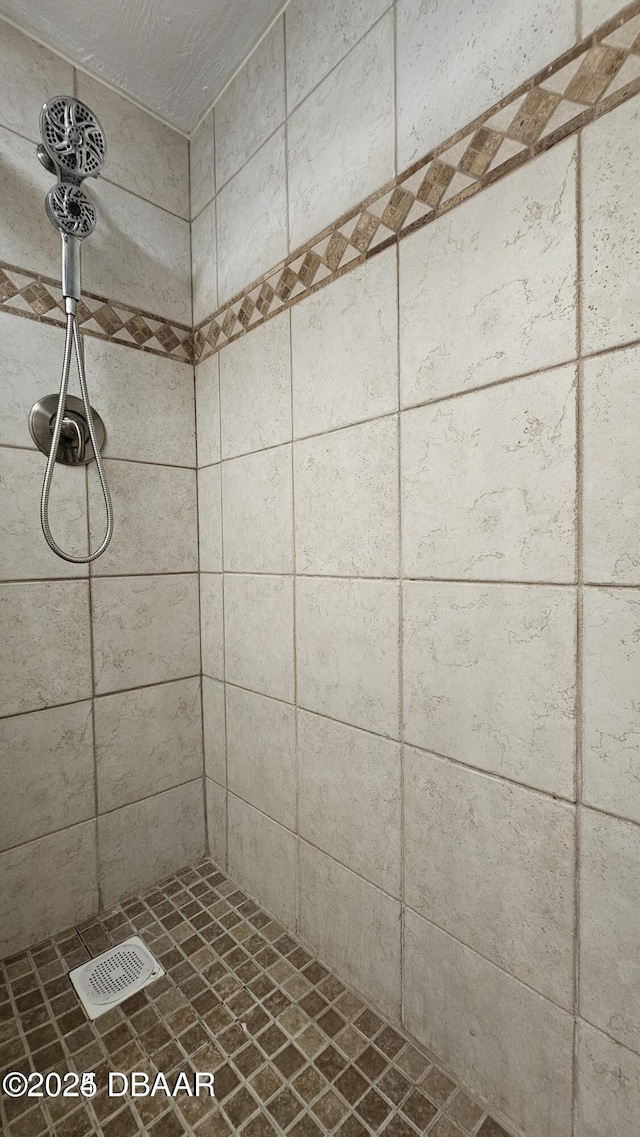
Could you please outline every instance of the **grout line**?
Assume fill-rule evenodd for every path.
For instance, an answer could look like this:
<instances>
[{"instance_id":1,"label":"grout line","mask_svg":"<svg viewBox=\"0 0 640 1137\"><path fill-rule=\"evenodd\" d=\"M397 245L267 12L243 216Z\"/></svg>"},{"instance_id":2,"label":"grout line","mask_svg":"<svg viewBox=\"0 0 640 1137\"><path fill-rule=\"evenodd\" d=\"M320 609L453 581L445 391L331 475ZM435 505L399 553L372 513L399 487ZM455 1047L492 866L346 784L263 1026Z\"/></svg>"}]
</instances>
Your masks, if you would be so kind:
<instances>
[{"instance_id":1,"label":"grout line","mask_svg":"<svg viewBox=\"0 0 640 1137\"><path fill-rule=\"evenodd\" d=\"M33 585L49 583L60 584L86 582L91 576L94 581L100 580L104 581L130 579L151 579L184 576L190 577L199 575L197 569L190 570L165 570L161 571L136 573L132 572L106 573L94 573L78 576L38 577L8 578L0 581L0 586L5 585L28 584Z\"/></svg>"},{"instance_id":2,"label":"grout line","mask_svg":"<svg viewBox=\"0 0 640 1137\"><path fill-rule=\"evenodd\" d=\"M287 73L287 49L286 26L286 17L283 13L283 69L285 114L284 121L282 125L283 131L284 159L285 191L286 239L286 257L291 253L291 214L289 166L289 119ZM291 336L291 318L288 322Z\"/></svg>"},{"instance_id":3,"label":"grout line","mask_svg":"<svg viewBox=\"0 0 640 1137\"><path fill-rule=\"evenodd\" d=\"M131 687L119 688L111 691L101 692L94 695L88 694L80 698L29 708L25 710L0 715L0 721L21 717L28 714L33 714L68 706L72 706L94 700L107 698L113 695L127 694L136 691L199 678L199 673L175 677L164 680L158 680L152 683L138 684Z\"/></svg>"},{"instance_id":4,"label":"grout line","mask_svg":"<svg viewBox=\"0 0 640 1137\"><path fill-rule=\"evenodd\" d=\"M567 1008L516 975L505 967L449 931L432 919L407 904L406 910L410 911L441 932L497 969L519 984L567 1014L571 1013ZM370 888L373 889L399 904L399 897L366 877L360 872L306 837L300 835L299 842L310 847L357 878ZM294 833L290 828L270 815L235 791L229 791L232 795L259 814L289 833Z\"/></svg>"},{"instance_id":5,"label":"grout line","mask_svg":"<svg viewBox=\"0 0 640 1137\"><path fill-rule=\"evenodd\" d=\"M116 813L133 805L152 800L160 796L200 781L199 777L191 777L160 790L155 791L140 797L135 798L107 810L102 811L94 816L90 815L77 821L45 832L11 846L2 849L0 855L26 846L89 823L94 822L97 830L100 818ZM101 884L99 880L97 889L100 893ZM101 905L100 911L104 911Z\"/></svg>"},{"instance_id":6,"label":"grout line","mask_svg":"<svg viewBox=\"0 0 640 1137\"><path fill-rule=\"evenodd\" d=\"M506 587L576 589L577 581L550 581L526 579L506 579L405 576L402 581L406 584L447 584L489 587ZM103 581L130 579L151 579L177 577L221 576L222 572L213 570L179 570L172 569L160 571L107 573L93 573L93 579ZM347 574L298 572L295 576L299 579L327 581L334 580L392 583L397 581L398 577L384 576L346 575ZM34 585L50 583L58 584L87 582L88 575L80 576L0 578L0 587L7 585ZM623 590L632 592L640 589L640 583L600 582L582 581L583 588L598 590ZM226 569L224 575L231 576L268 577L289 578L293 576L292 572L269 572L261 570L254 571Z\"/></svg>"},{"instance_id":7,"label":"grout line","mask_svg":"<svg viewBox=\"0 0 640 1137\"><path fill-rule=\"evenodd\" d=\"M196 123L190 133L189 137L192 137L195 132L211 111L215 111L215 107L240 73L244 68L248 61L257 50L263 41L269 34L280 18L285 12L291 0L285 0L284 4L280 7L263 33L243 59L214 100Z\"/></svg>"},{"instance_id":8,"label":"grout line","mask_svg":"<svg viewBox=\"0 0 640 1137\"><path fill-rule=\"evenodd\" d=\"M287 72L286 31L285 32L285 54L284 75L285 97L285 116L271 132L263 138L232 174L219 185L216 184L216 196L225 188L246 168L262 147L278 133L284 126L286 131L288 121L359 46L362 42L388 14L395 4L395 0L390 0L388 6L339 59L317 82L294 107L290 108L288 104L286 76ZM215 102L201 118L192 132L192 136L211 111L215 111L215 107L230 84L240 72L241 67L234 75ZM287 2L274 19L263 39L277 22L281 15L286 29L286 11L291 0ZM252 49L256 50L262 40ZM244 62L252 55L252 51Z\"/></svg>"},{"instance_id":9,"label":"grout line","mask_svg":"<svg viewBox=\"0 0 640 1137\"><path fill-rule=\"evenodd\" d=\"M484 391L543 375L572 366L576 366L578 362L577 355L569 359L532 370L492 381L465 391L458 391L405 406L400 405L399 412L402 415L455 399L481 395ZM230 462L269 450L274 450L292 442L300 442L320 438L374 423L384 419L391 419L398 414L398 406L375 415L369 416L322 430L298 435L294 433L291 439L220 458L220 462ZM215 462L206 465L216 465L221 463Z\"/></svg>"},{"instance_id":10,"label":"grout line","mask_svg":"<svg viewBox=\"0 0 640 1137\"><path fill-rule=\"evenodd\" d=\"M474 765L467 761L431 749L425 745L405 739L403 745L431 757L485 777L534 794L557 803L575 807L575 800L560 793L519 781L506 774ZM297 703L298 710L351 730L397 745L401 744L400 738L377 732L357 724L333 717L314 708ZM268 700L290 707L295 708L295 703L227 679L227 685ZM585 803L585 807L594 812L619 820L640 825L640 821L623 817L595 805ZM218 676L207 675L213 682L222 682Z\"/></svg>"},{"instance_id":11,"label":"grout line","mask_svg":"<svg viewBox=\"0 0 640 1137\"><path fill-rule=\"evenodd\" d=\"M195 459L195 514L198 582L198 622L199 668L200 672L199 689L200 734L202 755L202 789L204 830L203 839L203 847L207 856L209 852L209 839L205 752L204 719L203 669L202 654L202 611L200 561L200 514L198 469L199 463L197 391L195 363L192 367L193 383L193 404ZM190 218L189 225L190 289L192 320L194 311L193 268L193 224ZM188 190L189 216L191 219L191 197L192 193L191 178L191 142L188 144Z\"/></svg>"},{"instance_id":12,"label":"grout line","mask_svg":"<svg viewBox=\"0 0 640 1137\"><path fill-rule=\"evenodd\" d=\"M411 906L407 906L407 911L412 913L462 947L498 970L510 979L571 1018L571 1011L555 1000L515 974L499 963L454 934L431 918L426 916Z\"/></svg>"},{"instance_id":13,"label":"grout line","mask_svg":"<svg viewBox=\"0 0 640 1137\"><path fill-rule=\"evenodd\" d=\"M95 704L96 677L94 635L94 609L92 591L92 564L89 562L87 575L89 610L89 644L90 666L92 738L94 797L94 808L95 826L94 839L96 866L96 883L98 906L102 907L102 879L98 817L99 813L99 780ZM87 552L91 550L91 531L89 501L89 468L85 465L85 495L87 542Z\"/></svg>"},{"instance_id":14,"label":"grout line","mask_svg":"<svg viewBox=\"0 0 640 1137\"><path fill-rule=\"evenodd\" d=\"M578 359L576 387L576 561L578 581L576 615L576 686L575 703L576 727L575 750L575 791L576 795L574 889L574 1009L572 1075L572 1135L578 1123L579 1061L580 973L581 879L581 834L582 826L581 807L583 792L583 716L584 712L583 683L584 589L583 585L584 565L583 401L583 364L581 359L583 335L582 286L584 274L582 219L582 131L578 131L576 143L576 328Z\"/></svg>"},{"instance_id":15,"label":"grout line","mask_svg":"<svg viewBox=\"0 0 640 1137\"><path fill-rule=\"evenodd\" d=\"M398 611L399 615L398 634L398 718L400 742L400 901L400 1023L404 1027L405 1019L405 889L405 761L404 728L404 574L402 492L402 428L400 366L400 278L399 245L396 245L395 267L396 321L396 383L397 413L397 498L398 520ZM394 3L394 30L396 17L396 8Z\"/></svg>"},{"instance_id":16,"label":"grout line","mask_svg":"<svg viewBox=\"0 0 640 1137\"><path fill-rule=\"evenodd\" d=\"M225 815L224 826L225 860L224 858L225 869L228 873L229 861L229 792L227 710L226 647L226 598L224 563L224 501L222 471L221 469L220 484L220 553L221 571L214 575L220 576L222 600L222 669L224 729L224 752L225 774L224 801ZM219 452L222 453L222 417L221 394L221 368L218 360L217 377L218 437Z\"/></svg>"},{"instance_id":17,"label":"grout line","mask_svg":"<svg viewBox=\"0 0 640 1137\"><path fill-rule=\"evenodd\" d=\"M122 182L114 180L101 172L97 180L110 185L155 208L175 219L190 224L189 219L154 200L145 196ZM39 144L39 140L32 136L26 135L12 127L2 123L0 129L17 137L35 147ZM119 307L122 306L116 301L109 301ZM74 81L74 97L78 97L75 91L76 84ZM137 346L134 344L125 343L125 346ZM172 323L168 318L162 322ZM0 14L0 25L4 16ZM95 191L96 195L99 200L99 192ZM77 70L74 66L74 77ZM127 99L126 95L122 97Z\"/></svg>"},{"instance_id":18,"label":"grout line","mask_svg":"<svg viewBox=\"0 0 640 1137\"><path fill-rule=\"evenodd\" d=\"M300 766L299 731L297 632L297 537L295 495L295 449L292 441L290 447L291 471L291 530L293 563L292 586L292 631L294 724L294 767L295 789L295 822L296 844L295 869L295 932L299 935L301 903L300 818ZM289 372L291 431L293 431L293 419L294 413L292 320L289 312Z\"/></svg>"},{"instance_id":19,"label":"grout line","mask_svg":"<svg viewBox=\"0 0 640 1137\"><path fill-rule=\"evenodd\" d=\"M134 465L139 464L172 469L191 470L195 472L196 468L195 465L186 465L125 457L106 455L104 457L105 463L116 462L121 462ZM34 446L29 446L20 444L4 443L0 443L0 449L17 450L33 454L38 454L41 452Z\"/></svg>"},{"instance_id":20,"label":"grout line","mask_svg":"<svg viewBox=\"0 0 640 1137\"><path fill-rule=\"evenodd\" d=\"M402 579L407 583L472 585L477 586L531 587L558 588L564 589L576 587L576 581L566 581L552 582L540 580L500 580L484 578L424 577L406 576ZM362 574L348 574L333 572L297 572L296 576L303 579L324 581L335 580L392 583L397 583L399 576L370 576ZM232 576L288 578L293 576L293 572L277 572L261 570L254 571L226 569L224 574ZM617 588L617 585L602 584L593 587ZM210 575L220 575L220 573L212 570L205 570ZM626 585L627 589L638 589L640 585ZM193 575L193 573L173 574L163 575ZM145 575L162 575L164 574L141 574Z\"/></svg>"}]
</instances>

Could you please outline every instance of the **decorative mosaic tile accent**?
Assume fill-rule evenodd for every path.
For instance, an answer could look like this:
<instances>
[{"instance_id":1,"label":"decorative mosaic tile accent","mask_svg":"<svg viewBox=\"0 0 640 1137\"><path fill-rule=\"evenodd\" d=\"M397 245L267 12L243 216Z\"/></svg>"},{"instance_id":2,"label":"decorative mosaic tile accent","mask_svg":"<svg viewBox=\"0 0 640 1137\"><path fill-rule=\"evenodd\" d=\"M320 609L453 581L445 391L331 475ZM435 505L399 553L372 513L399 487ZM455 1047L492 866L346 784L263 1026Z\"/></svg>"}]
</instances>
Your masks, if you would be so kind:
<instances>
[{"instance_id":1,"label":"decorative mosaic tile accent","mask_svg":"<svg viewBox=\"0 0 640 1137\"><path fill-rule=\"evenodd\" d=\"M84 333L102 339L120 343L159 355L166 356L188 363L193 362L193 333L191 327L166 321L159 317L87 292L77 307L78 321ZM0 261L0 310L5 310L43 322L64 326L66 320L60 282L5 263Z\"/></svg>"},{"instance_id":2,"label":"decorative mosaic tile accent","mask_svg":"<svg viewBox=\"0 0 640 1137\"><path fill-rule=\"evenodd\" d=\"M201 323L195 330L195 358L202 359L389 245L426 224L619 104L640 92L640 3L634 3L463 130L434 150L377 193L335 223Z\"/></svg>"},{"instance_id":3,"label":"decorative mosaic tile accent","mask_svg":"<svg viewBox=\"0 0 640 1137\"><path fill-rule=\"evenodd\" d=\"M147 891L0 964L0 1077L8 1070L47 1073L94 1071L99 1091L94 1098L0 1098L0 1124L6 1137L87 1137L103 1133L107 1137L227 1137L270 1137L286 1133L290 1137L369 1137L372 1133L395 1137L505 1137L509 1134L399 1029L388 1024L218 870L207 859ZM68 971L133 934L139 934L166 970L165 976L93 1022L88 1021L67 976ZM216 1097L107 1097L105 1090L109 1070L163 1072L172 1085L179 1072L213 1072Z\"/></svg>"},{"instance_id":4,"label":"decorative mosaic tile accent","mask_svg":"<svg viewBox=\"0 0 640 1137\"><path fill-rule=\"evenodd\" d=\"M395 242L425 225L488 185L640 92L640 0L636 1L460 132L439 146L244 290L193 329L93 294L86 294L77 310L84 333L189 363L198 362ZM0 309L47 323L65 324L60 282L0 261Z\"/></svg>"}]
</instances>

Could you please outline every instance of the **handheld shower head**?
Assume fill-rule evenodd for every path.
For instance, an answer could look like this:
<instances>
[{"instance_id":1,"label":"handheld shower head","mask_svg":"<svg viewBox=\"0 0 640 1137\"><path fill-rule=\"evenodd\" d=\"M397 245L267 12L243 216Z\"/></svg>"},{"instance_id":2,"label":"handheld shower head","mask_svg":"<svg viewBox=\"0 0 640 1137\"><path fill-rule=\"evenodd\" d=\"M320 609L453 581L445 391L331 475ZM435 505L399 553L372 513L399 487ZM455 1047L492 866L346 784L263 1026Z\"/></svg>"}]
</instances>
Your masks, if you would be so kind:
<instances>
[{"instance_id":1,"label":"handheld shower head","mask_svg":"<svg viewBox=\"0 0 640 1137\"><path fill-rule=\"evenodd\" d=\"M82 181L89 176L98 177L106 155L106 143L104 133L97 117L85 104L70 96L58 96L43 105L40 116L40 128L43 141L37 149L37 155L46 169L58 176L58 182L49 192L46 199L46 212L51 222L61 233L63 251L62 262L62 289L68 311L74 311L81 294L80 257L80 241L94 230L96 219L96 211L91 201L80 187Z\"/></svg>"},{"instance_id":2,"label":"handheld shower head","mask_svg":"<svg viewBox=\"0 0 640 1137\"><path fill-rule=\"evenodd\" d=\"M81 296L80 242L94 231L96 220L96 211L90 199L78 185L58 181L48 193L45 202L46 211L50 221L60 231L62 242L62 292L66 302L72 300L77 303Z\"/></svg>"},{"instance_id":3,"label":"handheld shower head","mask_svg":"<svg viewBox=\"0 0 640 1137\"><path fill-rule=\"evenodd\" d=\"M81 239L91 234L95 228L96 220L96 214L94 206L83 190L76 185L64 182L58 182L49 192L46 197L45 206L47 214L51 222L63 233Z\"/></svg>"},{"instance_id":4,"label":"handheld shower head","mask_svg":"<svg viewBox=\"0 0 640 1137\"><path fill-rule=\"evenodd\" d=\"M106 156L106 142L104 132L97 117L85 104L70 96L58 96L43 105L40 116L40 131L43 142L43 149L38 148L40 159L49 171L56 173L60 181L77 185L88 176L98 177Z\"/></svg>"}]
</instances>

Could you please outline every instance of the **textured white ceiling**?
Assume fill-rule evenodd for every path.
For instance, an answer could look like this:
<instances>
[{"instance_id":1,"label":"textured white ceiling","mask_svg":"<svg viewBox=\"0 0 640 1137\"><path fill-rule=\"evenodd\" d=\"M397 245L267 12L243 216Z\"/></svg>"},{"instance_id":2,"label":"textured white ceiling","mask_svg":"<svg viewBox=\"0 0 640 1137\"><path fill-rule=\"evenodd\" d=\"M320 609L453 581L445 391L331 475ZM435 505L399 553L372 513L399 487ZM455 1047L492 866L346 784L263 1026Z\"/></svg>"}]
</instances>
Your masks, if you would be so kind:
<instances>
[{"instance_id":1,"label":"textured white ceiling","mask_svg":"<svg viewBox=\"0 0 640 1137\"><path fill-rule=\"evenodd\" d=\"M263 34L282 5L284 0L43 0L0 0L0 13L98 77L108 81L185 133L189 133Z\"/></svg>"}]
</instances>

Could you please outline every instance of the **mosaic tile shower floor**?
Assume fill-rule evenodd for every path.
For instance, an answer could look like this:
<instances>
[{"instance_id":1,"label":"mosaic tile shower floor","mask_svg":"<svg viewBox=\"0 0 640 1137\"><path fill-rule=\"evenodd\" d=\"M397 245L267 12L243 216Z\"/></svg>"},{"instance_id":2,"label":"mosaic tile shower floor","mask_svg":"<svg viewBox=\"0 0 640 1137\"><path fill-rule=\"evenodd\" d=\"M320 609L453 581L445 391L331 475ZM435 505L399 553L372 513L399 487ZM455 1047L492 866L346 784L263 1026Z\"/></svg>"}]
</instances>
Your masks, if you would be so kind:
<instances>
[{"instance_id":1,"label":"mosaic tile shower floor","mask_svg":"<svg viewBox=\"0 0 640 1137\"><path fill-rule=\"evenodd\" d=\"M182 1137L224 1137L235 1133L247 1137L320 1137L324 1134L351 1137L381 1134L391 1137L509 1137L505 1130L472 1101L432 1060L355 995L217 869L208 859L136 897L0 965L0 1070L52 1072L95 1071L98 1093L91 1100L58 1097L47 1100L0 1097L1 1131L9 1137L86 1137L93 1134L109 1137ZM165 967L167 975L91 1023L87 1020L67 977L69 970L137 932ZM173 1081L178 1072L213 1071L216 1098L160 1095L135 1099L106 1096L107 1071L161 1071Z\"/></svg>"}]
</instances>

